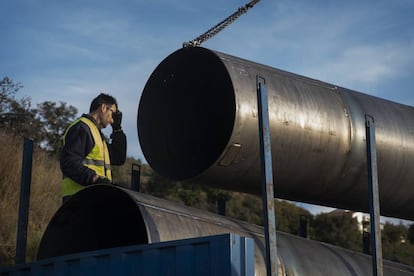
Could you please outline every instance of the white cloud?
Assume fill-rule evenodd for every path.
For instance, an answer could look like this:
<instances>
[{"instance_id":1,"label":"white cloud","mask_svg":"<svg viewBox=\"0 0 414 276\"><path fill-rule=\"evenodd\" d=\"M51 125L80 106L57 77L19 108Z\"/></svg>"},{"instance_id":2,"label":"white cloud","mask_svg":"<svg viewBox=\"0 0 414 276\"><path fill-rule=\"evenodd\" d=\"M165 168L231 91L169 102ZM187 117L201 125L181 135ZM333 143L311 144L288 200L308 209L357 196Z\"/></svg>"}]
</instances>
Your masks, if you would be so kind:
<instances>
[{"instance_id":1,"label":"white cloud","mask_svg":"<svg viewBox=\"0 0 414 276\"><path fill-rule=\"evenodd\" d=\"M384 82L406 75L410 65L414 60L411 54L414 50L412 46L401 45L397 43L392 44L353 46L344 49L343 52L338 54L336 58L330 60L322 63L318 66L313 67L306 70L311 74L320 78L332 80L349 86L357 86L378 85Z\"/></svg>"}]
</instances>

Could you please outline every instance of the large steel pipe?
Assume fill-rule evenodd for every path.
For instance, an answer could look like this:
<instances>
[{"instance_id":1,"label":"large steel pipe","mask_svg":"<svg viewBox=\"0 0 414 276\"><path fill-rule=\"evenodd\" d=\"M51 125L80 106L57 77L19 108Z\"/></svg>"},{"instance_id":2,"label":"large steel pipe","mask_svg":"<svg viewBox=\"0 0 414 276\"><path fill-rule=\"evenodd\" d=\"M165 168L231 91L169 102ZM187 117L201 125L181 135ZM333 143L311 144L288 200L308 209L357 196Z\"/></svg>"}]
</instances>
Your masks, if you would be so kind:
<instances>
[{"instance_id":1,"label":"large steel pipe","mask_svg":"<svg viewBox=\"0 0 414 276\"><path fill-rule=\"evenodd\" d=\"M365 132L365 113L375 118L381 215L414 220L414 129L414 108L280 70L232 56L202 48L183 48L173 53L160 63L147 81L139 104L137 125L140 144L145 157L151 167L160 174L171 179L180 180L188 179L226 189L257 194L261 194L256 89L256 75L266 78L268 90L275 192L275 197L366 212L368 208Z\"/></svg>"},{"instance_id":2,"label":"large steel pipe","mask_svg":"<svg viewBox=\"0 0 414 276\"><path fill-rule=\"evenodd\" d=\"M266 275L264 260L264 241L263 228L255 225L250 224L172 202L131 191L107 185L97 185L84 189L78 193L59 209L50 222L43 236L38 252L37 258L41 259L74 253L115 247L158 242L228 233L233 233L252 238L255 242L255 275ZM370 256L322 243L279 232L277 238L279 275L368 275L372 272ZM384 275L405 275L414 274L414 268L385 260L384 265Z\"/></svg>"}]
</instances>

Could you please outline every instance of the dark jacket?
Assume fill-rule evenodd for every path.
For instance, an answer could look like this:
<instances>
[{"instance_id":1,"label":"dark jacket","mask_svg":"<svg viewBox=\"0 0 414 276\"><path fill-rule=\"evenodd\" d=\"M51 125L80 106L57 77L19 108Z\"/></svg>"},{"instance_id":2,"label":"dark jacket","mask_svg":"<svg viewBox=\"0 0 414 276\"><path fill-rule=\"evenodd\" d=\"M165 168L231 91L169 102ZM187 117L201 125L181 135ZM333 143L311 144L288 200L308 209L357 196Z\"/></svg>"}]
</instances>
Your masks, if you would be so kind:
<instances>
[{"instance_id":1,"label":"dark jacket","mask_svg":"<svg viewBox=\"0 0 414 276\"><path fill-rule=\"evenodd\" d=\"M86 186L92 184L92 180L96 173L89 168L83 165L83 161L92 149L94 146L94 141L89 127L83 122L79 122L70 128L64 139L66 139L61 153L60 166L62 172L65 177L68 177L80 184ZM121 165L125 163L126 157L126 136L122 130L111 133L111 143L108 143L108 147L111 165ZM93 117L85 114L81 116L86 117L96 123ZM102 131L100 136L104 137Z\"/></svg>"}]
</instances>

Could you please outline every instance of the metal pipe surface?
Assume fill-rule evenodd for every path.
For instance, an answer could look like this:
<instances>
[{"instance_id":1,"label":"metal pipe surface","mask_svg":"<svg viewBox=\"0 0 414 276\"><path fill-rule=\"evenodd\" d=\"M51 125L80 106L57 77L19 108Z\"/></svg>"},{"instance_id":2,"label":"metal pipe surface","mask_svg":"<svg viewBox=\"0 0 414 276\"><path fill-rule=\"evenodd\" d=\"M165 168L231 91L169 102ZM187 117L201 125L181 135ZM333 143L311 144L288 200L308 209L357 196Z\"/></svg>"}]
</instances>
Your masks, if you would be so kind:
<instances>
[{"instance_id":1,"label":"metal pipe surface","mask_svg":"<svg viewBox=\"0 0 414 276\"><path fill-rule=\"evenodd\" d=\"M266 78L269 97L269 111L271 134L272 161L275 180L275 197L304 202L359 211L368 212L369 201L368 192L365 137L365 113L374 116L376 126L379 192L382 215L414 220L414 137L414 108L280 70L232 56L202 48L196 47L179 49L160 63L147 81L139 103L137 126L140 144L144 155L150 166L159 174L174 180L190 180L225 189L256 194L260 194L260 162L257 120L256 75Z\"/></svg>"},{"instance_id":2,"label":"metal pipe surface","mask_svg":"<svg viewBox=\"0 0 414 276\"><path fill-rule=\"evenodd\" d=\"M242 236L251 237L255 243L255 275L266 275L266 269L264 259L264 236L263 227L250 224L179 204L136 192L107 185L95 185L82 190L76 194L58 210L50 222L42 238L36 259L42 259L74 253L124 246L182 239L228 233L234 233ZM310 240L284 233L278 232L277 246L279 275L370 275L372 270L370 256L323 243ZM404 265L384 260L384 275L414 275L414 268Z\"/></svg>"}]
</instances>

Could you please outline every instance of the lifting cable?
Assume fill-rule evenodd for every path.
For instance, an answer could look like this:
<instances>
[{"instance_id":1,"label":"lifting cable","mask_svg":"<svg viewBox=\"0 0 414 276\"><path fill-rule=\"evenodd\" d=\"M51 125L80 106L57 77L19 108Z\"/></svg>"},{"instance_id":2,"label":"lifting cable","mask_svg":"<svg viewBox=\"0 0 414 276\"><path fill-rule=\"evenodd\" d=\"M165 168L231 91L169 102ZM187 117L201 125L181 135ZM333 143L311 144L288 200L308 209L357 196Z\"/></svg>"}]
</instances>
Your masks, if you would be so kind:
<instances>
[{"instance_id":1,"label":"lifting cable","mask_svg":"<svg viewBox=\"0 0 414 276\"><path fill-rule=\"evenodd\" d=\"M199 46L205 41L211 38L221 31L226 27L232 23L237 19L243 14L247 12L248 9L252 8L255 4L259 2L261 0L252 0L244 6L239 8L238 9L238 10L228 17L201 35L194 39L188 42L183 42L183 47L194 47Z\"/></svg>"}]
</instances>

